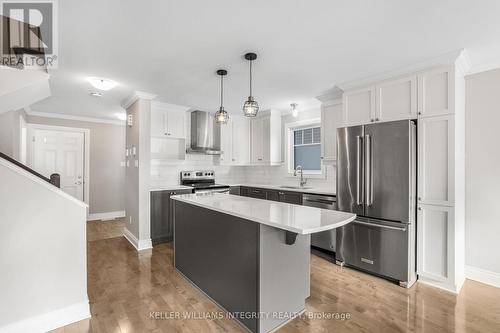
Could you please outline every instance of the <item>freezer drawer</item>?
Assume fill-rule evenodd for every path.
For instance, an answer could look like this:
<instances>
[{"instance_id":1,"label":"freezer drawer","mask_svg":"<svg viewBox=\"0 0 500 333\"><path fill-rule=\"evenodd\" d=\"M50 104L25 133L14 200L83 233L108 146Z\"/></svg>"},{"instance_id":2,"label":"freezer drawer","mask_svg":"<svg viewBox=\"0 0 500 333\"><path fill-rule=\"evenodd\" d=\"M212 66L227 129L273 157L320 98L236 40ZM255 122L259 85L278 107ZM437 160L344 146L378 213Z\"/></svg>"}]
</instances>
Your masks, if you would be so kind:
<instances>
[{"instance_id":1,"label":"freezer drawer","mask_svg":"<svg viewBox=\"0 0 500 333\"><path fill-rule=\"evenodd\" d=\"M336 260L344 263L344 265L350 266L399 281L405 282L410 280L409 268L413 265L409 265L409 235L412 234L410 229L413 225L408 224L385 222L375 223L371 220L359 220L359 219L341 228L337 229Z\"/></svg>"}]
</instances>

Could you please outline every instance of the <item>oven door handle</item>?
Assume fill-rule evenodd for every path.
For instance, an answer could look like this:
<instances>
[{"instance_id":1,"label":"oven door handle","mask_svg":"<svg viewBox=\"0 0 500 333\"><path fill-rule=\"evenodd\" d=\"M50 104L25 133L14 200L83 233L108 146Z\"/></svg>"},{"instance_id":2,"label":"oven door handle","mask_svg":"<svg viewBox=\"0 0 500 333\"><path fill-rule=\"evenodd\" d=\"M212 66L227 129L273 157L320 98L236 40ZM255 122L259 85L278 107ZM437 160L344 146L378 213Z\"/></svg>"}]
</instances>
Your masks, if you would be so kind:
<instances>
[{"instance_id":1,"label":"oven door handle","mask_svg":"<svg viewBox=\"0 0 500 333\"><path fill-rule=\"evenodd\" d=\"M200 190L194 192L198 194L211 193L227 193L231 190L228 188L226 189L216 189Z\"/></svg>"}]
</instances>

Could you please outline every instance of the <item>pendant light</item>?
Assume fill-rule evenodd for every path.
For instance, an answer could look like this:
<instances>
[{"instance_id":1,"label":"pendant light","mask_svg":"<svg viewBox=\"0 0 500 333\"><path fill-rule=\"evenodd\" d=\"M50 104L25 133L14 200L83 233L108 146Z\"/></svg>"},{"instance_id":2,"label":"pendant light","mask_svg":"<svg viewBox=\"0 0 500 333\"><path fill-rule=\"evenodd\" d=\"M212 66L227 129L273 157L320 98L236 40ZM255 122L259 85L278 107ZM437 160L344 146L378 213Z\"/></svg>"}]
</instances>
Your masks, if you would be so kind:
<instances>
[{"instance_id":1,"label":"pendant light","mask_svg":"<svg viewBox=\"0 0 500 333\"><path fill-rule=\"evenodd\" d=\"M256 59L257 55L254 53L248 53L243 57L250 62L250 93L248 98L245 102L243 108L243 112L245 116L250 117L254 117L257 115L259 108L257 101L255 101L253 96L252 95L252 61Z\"/></svg>"},{"instance_id":2,"label":"pendant light","mask_svg":"<svg viewBox=\"0 0 500 333\"><path fill-rule=\"evenodd\" d=\"M227 71L222 69L218 69L216 73L220 76L221 88L221 94L220 98L221 102L219 110L215 113L215 117L216 123L221 124L226 124L228 121L229 117L228 113L224 110L223 103L223 78L226 74L227 76Z\"/></svg>"},{"instance_id":3,"label":"pendant light","mask_svg":"<svg viewBox=\"0 0 500 333\"><path fill-rule=\"evenodd\" d=\"M298 104L294 103L290 104L290 105L292 109L292 115L293 117L297 117L298 115L298 110L297 108Z\"/></svg>"}]
</instances>

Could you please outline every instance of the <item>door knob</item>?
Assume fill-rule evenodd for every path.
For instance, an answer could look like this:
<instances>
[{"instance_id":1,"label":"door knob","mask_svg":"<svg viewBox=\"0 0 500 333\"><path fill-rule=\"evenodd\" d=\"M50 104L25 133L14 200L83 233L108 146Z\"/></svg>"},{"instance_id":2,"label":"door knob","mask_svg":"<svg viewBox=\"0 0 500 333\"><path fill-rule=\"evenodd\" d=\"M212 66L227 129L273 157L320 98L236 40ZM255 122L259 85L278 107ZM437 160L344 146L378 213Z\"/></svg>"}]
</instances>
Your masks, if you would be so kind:
<instances>
[{"instance_id":1,"label":"door knob","mask_svg":"<svg viewBox=\"0 0 500 333\"><path fill-rule=\"evenodd\" d=\"M82 185L82 181L78 181L74 183L76 184L74 185Z\"/></svg>"}]
</instances>

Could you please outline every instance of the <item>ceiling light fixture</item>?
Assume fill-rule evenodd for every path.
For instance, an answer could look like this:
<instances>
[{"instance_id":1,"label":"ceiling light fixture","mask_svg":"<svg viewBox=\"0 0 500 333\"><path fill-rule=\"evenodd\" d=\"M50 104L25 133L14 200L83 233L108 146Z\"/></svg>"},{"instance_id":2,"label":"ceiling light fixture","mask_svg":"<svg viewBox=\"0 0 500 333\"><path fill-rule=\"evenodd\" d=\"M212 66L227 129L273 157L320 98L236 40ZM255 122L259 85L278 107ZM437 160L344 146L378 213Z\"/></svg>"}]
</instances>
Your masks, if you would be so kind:
<instances>
[{"instance_id":1,"label":"ceiling light fixture","mask_svg":"<svg viewBox=\"0 0 500 333\"><path fill-rule=\"evenodd\" d=\"M291 103L290 105L292 109L292 115L293 117L297 117L298 115L298 111L297 106L299 105L295 103Z\"/></svg>"},{"instance_id":2,"label":"ceiling light fixture","mask_svg":"<svg viewBox=\"0 0 500 333\"><path fill-rule=\"evenodd\" d=\"M250 81L250 91L248 99L245 102L243 108L243 112L245 116L250 117L254 117L258 114L259 106L257 102L252 95L252 63L257 57L258 56L254 53L248 53L243 57L250 62L250 72L249 70L250 76L249 75Z\"/></svg>"},{"instance_id":3,"label":"ceiling light fixture","mask_svg":"<svg viewBox=\"0 0 500 333\"><path fill-rule=\"evenodd\" d=\"M94 97L101 97L104 95L100 92L91 92L90 95Z\"/></svg>"},{"instance_id":4,"label":"ceiling light fixture","mask_svg":"<svg viewBox=\"0 0 500 333\"><path fill-rule=\"evenodd\" d=\"M220 97L220 101L221 101L219 110L215 113L215 117L216 123L221 124L226 124L228 121L229 117L228 113L224 110L223 103L223 94L224 90L223 83L223 77L227 75L227 71L222 69L218 69L216 73L220 76L220 80L221 88L220 93L221 93Z\"/></svg>"},{"instance_id":5,"label":"ceiling light fixture","mask_svg":"<svg viewBox=\"0 0 500 333\"><path fill-rule=\"evenodd\" d=\"M107 91L114 88L117 84L116 82L108 79L94 77L90 77L89 79L88 77L88 82L95 88L103 91Z\"/></svg>"}]
</instances>

